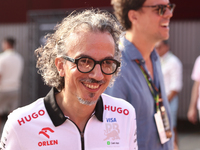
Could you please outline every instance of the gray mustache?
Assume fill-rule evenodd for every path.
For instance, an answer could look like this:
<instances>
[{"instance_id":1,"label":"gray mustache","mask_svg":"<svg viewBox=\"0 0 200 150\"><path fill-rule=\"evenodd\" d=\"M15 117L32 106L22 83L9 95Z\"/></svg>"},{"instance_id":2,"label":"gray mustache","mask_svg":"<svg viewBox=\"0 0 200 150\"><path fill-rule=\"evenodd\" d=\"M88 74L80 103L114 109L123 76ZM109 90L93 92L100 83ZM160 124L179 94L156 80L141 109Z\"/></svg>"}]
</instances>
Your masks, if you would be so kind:
<instances>
[{"instance_id":1,"label":"gray mustache","mask_svg":"<svg viewBox=\"0 0 200 150\"><path fill-rule=\"evenodd\" d=\"M104 84L106 82L104 80L98 81L94 79L90 78L92 79L86 78L88 79L82 79L79 81L84 82L91 83Z\"/></svg>"}]
</instances>

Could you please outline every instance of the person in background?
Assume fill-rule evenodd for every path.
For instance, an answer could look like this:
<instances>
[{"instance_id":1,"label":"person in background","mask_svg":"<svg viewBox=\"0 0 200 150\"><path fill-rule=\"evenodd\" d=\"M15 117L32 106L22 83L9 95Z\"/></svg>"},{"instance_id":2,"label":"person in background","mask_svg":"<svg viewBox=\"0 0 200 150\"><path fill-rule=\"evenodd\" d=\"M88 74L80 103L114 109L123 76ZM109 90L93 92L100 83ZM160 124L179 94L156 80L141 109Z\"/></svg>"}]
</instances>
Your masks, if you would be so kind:
<instances>
[{"instance_id":1,"label":"person in background","mask_svg":"<svg viewBox=\"0 0 200 150\"><path fill-rule=\"evenodd\" d=\"M6 119L8 114L19 106L20 101L20 97L21 81L24 65L24 61L22 56L14 49L16 43L15 39L11 37L6 37L2 42L1 46L3 51L0 55L0 125L2 126L3 121Z\"/></svg>"},{"instance_id":2,"label":"person in background","mask_svg":"<svg viewBox=\"0 0 200 150\"><path fill-rule=\"evenodd\" d=\"M197 123L198 117L196 116L200 116L200 56L198 56L195 61L191 77L192 80L194 81L191 93L191 97L190 104L187 115L189 121L194 124Z\"/></svg>"},{"instance_id":3,"label":"person in background","mask_svg":"<svg viewBox=\"0 0 200 150\"><path fill-rule=\"evenodd\" d=\"M126 100L132 104L136 111L138 146L139 150L173 150L173 146L172 131L168 100L164 88L163 76L161 71L160 62L157 54L154 49L157 42L168 39L169 35L169 28L170 18L172 17L175 4L170 3L168 0L112 0L111 3L114 8L114 13L124 28L125 32L120 41L120 49L122 52L122 65L120 74L112 87L106 89L105 93L115 97L118 97Z\"/></svg>"},{"instance_id":4,"label":"person in background","mask_svg":"<svg viewBox=\"0 0 200 150\"><path fill-rule=\"evenodd\" d=\"M178 102L178 95L182 88L182 64L178 57L171 53L173 52L169 51L169 47L168 40L165 40L160 42L156 45L156 50L158 53L160 57L162 73L163 73L164 81L165 88L167 96L169 103L171 116L172 120L173 128L175 135L174 145L174 149L178 150L178 144L177 125L177 120Z\"/></svg>"},{"instance_id":5,"label":"person in background","mask_svg":"<svg viewBox=\"0 0 200 150\"><path fill-rule=\"evenodd\" d=\"M94 10L86 10L82 12L72 14L65 18L57 27L55 32L47 37L47 41L44 47L40 47L35 51L37 56L37 67L46 84L52 87L51 91L43 98L41 98L29 105L18 109L9 115L8 120L5 125L4 131L1 140L0 149L11 150L35 150L39 149L52 150L59 150L63 149L72 150L116 149L125 150L138 150L137 144L136 117L134 107L124 100L112 97L103 93L109 84L113 82L119 71L121 54L118 48L118 40L121 33L119 24L113 16L106 11Z\"/></svg>"}]
</instances>

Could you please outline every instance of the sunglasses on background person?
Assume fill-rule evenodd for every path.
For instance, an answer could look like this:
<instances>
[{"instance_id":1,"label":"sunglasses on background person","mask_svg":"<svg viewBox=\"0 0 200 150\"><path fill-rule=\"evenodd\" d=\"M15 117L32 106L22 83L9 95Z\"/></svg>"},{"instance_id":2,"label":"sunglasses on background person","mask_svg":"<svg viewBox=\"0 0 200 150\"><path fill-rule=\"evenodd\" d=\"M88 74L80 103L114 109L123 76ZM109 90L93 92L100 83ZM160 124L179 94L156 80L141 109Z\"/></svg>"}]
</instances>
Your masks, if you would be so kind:
<instances>
[{"instance_id":1,"label":"sunglasses on background person","mask_svg":"<svg viewBox=\"0 0 200 150\"><path fill-rule=\"evenodd\" d=\"M143 7L156 8L156 10L157 10L159 15L161 16L165 14L163 13L165 13L167 8L171 11L172 14L173 12L173 11L176 5L174 4L168 3L170 4L164 5L159 4L161 5L153 5L141 6Z\"/></svg>"}]
</instances>

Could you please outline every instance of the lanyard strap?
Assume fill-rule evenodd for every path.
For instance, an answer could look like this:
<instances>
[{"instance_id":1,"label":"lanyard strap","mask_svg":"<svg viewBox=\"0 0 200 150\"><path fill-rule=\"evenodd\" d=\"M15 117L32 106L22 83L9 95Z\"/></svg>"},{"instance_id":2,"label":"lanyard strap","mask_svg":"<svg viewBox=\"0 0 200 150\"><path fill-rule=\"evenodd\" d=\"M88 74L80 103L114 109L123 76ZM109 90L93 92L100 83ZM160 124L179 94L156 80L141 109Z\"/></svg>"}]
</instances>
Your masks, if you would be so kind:
<instances>
[{"instance_id":1,"label":"lanyard strap","mask_svg":"<svg viewBox=\"0 0 200 150\"><path fill-rule=\"evenodd\" d=\"M149 88L154 99L156 104L156 112L160 111L159 110L159 100L160 96L158 95L161 95L160 91L155 85L152 81L150 76L146 71L138 59L136 59L135 62L137 63L141 70L145 78Z\"/></svg>"}]
</instances>

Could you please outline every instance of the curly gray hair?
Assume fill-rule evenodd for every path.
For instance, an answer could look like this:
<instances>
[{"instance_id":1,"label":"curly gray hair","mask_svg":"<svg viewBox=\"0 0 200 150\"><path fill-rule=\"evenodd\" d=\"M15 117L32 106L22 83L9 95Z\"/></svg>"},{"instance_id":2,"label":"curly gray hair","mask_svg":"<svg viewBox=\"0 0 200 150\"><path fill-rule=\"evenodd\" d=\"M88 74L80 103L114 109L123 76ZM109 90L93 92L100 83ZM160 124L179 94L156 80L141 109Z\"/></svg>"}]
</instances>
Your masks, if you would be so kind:
<instances>
[{"instance_id":1,"label":"curly gray hair","mask_svg":"<svg viewBox=\"0 0 200 150\"><path fill-rule=\"evenodd\" d=\"M121 27L120 25L114 17L109 13L105 11L96 10L92 9L93 10L86 10L80 13L73 13L67 17L63 19L61 23L56 26L56 30L55 33L46 36L47 40L45 46L42 46L34 51L37 57L37 62L36 67L39 69L38 72L43 78L46 85L57 88L60 92L64 87L64 78L59 76L59 74L55 65L55 58L64 55L68 52L68 48L66 47L68 39L70 34L78 32L82 30L86 30L90 32L103 32L101 33L108 32L113 37L115 44L115 59L119 61L121 60L121 54L118 48L118 45L119 37L121 33ZM119 71L119 68L118 70L113 76L111 83L113 83L114 79L117 75Z\"/></svg>"}]
</instances>

